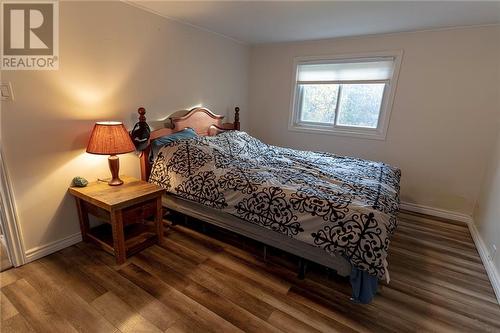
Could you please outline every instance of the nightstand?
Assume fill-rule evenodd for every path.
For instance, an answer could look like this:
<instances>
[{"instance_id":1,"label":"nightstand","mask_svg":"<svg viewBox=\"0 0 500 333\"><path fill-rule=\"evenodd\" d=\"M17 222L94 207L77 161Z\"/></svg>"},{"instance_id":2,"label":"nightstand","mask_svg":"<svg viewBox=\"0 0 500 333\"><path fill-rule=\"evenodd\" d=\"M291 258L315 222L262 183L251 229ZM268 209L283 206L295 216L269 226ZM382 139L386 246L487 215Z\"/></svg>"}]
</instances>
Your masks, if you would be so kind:
<instances>
[{"instance_id":1,"label":"nightstand","mask_svg":"<svg viewBox=\"0 0 500 333\"><path fill-rule=\"evenodd\" d=\"M118 186L110 186L105 182L98 181L89 184L85 187L70 187L69 192L75 197L78 211L81 231L83 240L94 242L104 250L114 255L118 264L124 263L127 257L153 244L161 241L163 237L162 207L161 200L164 190L156 185L130 177L121 177L125 184ZM105 223L90 229L89 220L89 214L94 216ZM148 221L151 217L154 221Z\"/></svg>"}]
</instances>

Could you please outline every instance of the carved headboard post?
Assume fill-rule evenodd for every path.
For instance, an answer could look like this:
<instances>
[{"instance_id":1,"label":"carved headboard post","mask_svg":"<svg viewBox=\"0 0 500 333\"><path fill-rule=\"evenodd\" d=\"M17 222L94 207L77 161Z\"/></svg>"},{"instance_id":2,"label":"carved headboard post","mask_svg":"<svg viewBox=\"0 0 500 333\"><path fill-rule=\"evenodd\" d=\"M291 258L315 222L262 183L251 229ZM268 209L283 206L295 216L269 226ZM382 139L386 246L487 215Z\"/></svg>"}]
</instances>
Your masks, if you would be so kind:
<instances>
[{"instance_id":1,"label":"carved headboard post","mask_svg":"<svg viewBox=\"0 0 500 333\"><path fill-rule=\"evenodd\" d=\"M151 170L151 166L148 160L149 153L150 149L149 142L146 148L146 149L141 152L140 157L141 179L145 181L147 181L149 174ZM146 111L144 107L140 107L139 109L138 107L139 118L139 122L144 123L146 123L146 119L145 115Z\"/></svg>"},{"instance_id":2,"label":"carved headboard post","mask_svg":"<svg viewBox=\"0 0 500 333\"><path fill-rule=\"evenodd\" d=\"M145 115L146 111L144 107L139 107L138 109L139 117L139 121L142 122L146 122L146 118Z\"/></svg>"},{"instance_id":3,"label":"carved headboard post","mask_svg":"<svg viewBox=\"0 0 500 333\"><path fill-rule=\"evenodd\" d=\"M236 130L240 130L240 126L239 115L240 108L239 107L235 107L234 124L234 129Z\"/></svg>"}]
</instances>

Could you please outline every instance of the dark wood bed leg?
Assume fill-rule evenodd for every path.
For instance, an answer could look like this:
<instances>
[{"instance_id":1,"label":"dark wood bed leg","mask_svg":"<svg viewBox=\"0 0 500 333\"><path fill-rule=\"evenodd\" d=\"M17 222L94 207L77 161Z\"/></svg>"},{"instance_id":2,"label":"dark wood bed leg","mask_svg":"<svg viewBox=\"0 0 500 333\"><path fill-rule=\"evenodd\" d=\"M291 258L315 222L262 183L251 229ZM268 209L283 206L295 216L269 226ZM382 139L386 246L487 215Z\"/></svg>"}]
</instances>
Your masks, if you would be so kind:
<instances>
[{"instance_id":1,"label":"dark wood bed leg","mask_svg":"<svg viewBox=\"0 0 500 333\"><path fill-rule=\"evenodd\" d=\"M305 276L307 269L307 260L300 258L299 261L298 278L298 279L302 280L306 277Z\"/></svg>"},{"instance_id":2,"label":"dark wood bed leg","mask_svg":"<svg viewBox=\"0 0 500 333\"><path fill-rule=\"evenodd\" d=\"M235 107L234 124L234 129L236 130L240 130L240 126L239 115L240 108L239 107Z\"/></svg>"},{"instance_id":3,"label":"dark wood bed leg","mask_svg":"<svg viewBox=\"0 0 500 333\"><path fill-rule=\"evenodd\" d=\"M266 261L267 261L267 257L268 249L267 245L264 245L263 250L263 260Z\"/></svg>"}]
</instances>

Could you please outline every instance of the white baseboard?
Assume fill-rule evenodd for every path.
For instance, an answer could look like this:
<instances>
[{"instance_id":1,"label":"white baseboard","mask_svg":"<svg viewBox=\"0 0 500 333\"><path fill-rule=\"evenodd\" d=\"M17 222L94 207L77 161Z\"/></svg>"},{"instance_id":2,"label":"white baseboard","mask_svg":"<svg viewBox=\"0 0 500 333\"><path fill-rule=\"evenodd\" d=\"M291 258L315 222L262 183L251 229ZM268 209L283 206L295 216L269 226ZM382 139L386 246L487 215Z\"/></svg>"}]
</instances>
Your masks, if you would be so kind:
<instances>
[{"instance_id":1,"label":"white baseboard","mask_svg":"<svg viewBox=\"0 0 500 333\"><path fill-rule=\"evenodd\" d=\"M28 250L25 252L26 263L28 263L48 255L70 246L82 241L82 237L80 232L74 234L61 239L56 241L51 242L47 244L35 247Z\"/></svg>"},{"instance_id":2,"label":"white baseboard","mask_svg":"<svg viewBox=\"0 0 500 333\"><path fill-rule=\"evenodd\" d=\"M446 210L417 204L404 202L400 202L400 209L425 214L432 216L449 219L461 222L468 224L473 223L473 220L471 216L464 214Z\"/></svg>"},{"instance_id":3,"label":"white baseboard","mask_svg":"<svg viewBox=\"0 0 500 333\"><path fill-rule=\"evenodd\" d=\"M473 239L487 273L496 296L498 304L500 304L500 273L488 256L488 252L487 247L484 241L478 231L474 223L468 223L469 230Z\"/></svg>"}]
</instances>

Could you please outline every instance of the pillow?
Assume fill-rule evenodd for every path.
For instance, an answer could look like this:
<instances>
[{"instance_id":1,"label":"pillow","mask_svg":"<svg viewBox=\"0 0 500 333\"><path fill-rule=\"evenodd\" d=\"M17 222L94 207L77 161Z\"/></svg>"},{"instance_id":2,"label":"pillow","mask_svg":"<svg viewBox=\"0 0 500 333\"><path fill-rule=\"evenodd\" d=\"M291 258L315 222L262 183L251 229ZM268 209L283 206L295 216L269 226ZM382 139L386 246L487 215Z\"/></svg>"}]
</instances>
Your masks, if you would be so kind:
<instances>
[{"instance_id":1,"label":"pillow","mask_svg":"<svg viewBox=\"0 0 500 333\"><path fill-rule=\"evenodd\" d=\"M151 147L149 158L151 165L158 154L158 153L162 147L174 142L181 140L184 140L196 137L197 135L195 131L191 128L185 128L184 130L168 135L161 137L157 139L152 142Z\"/></svg>"}]
</instances>

